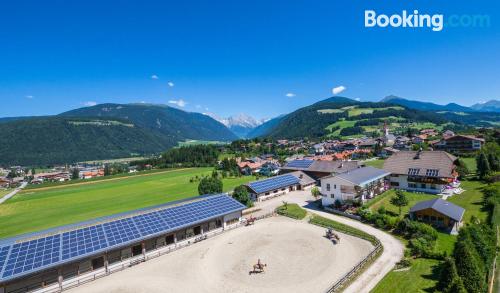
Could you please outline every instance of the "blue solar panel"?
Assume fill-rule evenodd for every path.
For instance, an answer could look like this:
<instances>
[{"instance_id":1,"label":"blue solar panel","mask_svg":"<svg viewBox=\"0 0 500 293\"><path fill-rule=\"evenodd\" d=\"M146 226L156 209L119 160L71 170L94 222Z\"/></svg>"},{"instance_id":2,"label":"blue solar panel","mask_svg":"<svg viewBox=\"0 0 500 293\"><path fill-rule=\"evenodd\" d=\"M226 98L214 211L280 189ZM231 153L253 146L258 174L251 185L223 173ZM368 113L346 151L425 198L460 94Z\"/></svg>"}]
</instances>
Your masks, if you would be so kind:
<instances>
[{"instance_id":1,"label":"blue solar panel","mask_svg":"<svg viewBox=\"0 0 500 293\"><path fill-rule=\"evenodd\" d=\"M34 270L40 267L49 265L58 262L60 259L60 234L55 235L14 244L3 273L2 277L5 278L14 275Z\"/></svg>"},{"instance_id":2,"label":"blue solar panel","mask_svg":"<svg viewBox=\"0 0 500 293\"><path fill-rule=\"evenodd\" d=\"M62 254L62 258L63 260L87 254L107 247L108 245L104 234L104 230L102 225L98 225L94 226L88 227L63 233Z\"/></svg>"},{"instance_id":3,"label":"blue solar panel","mask_svg":"<svg viewBox=\"0 0 500 293\"><path fill-rule=\"evenodd\" d=\"M1 273L4 264L6 260L10 247L11 246L5 246L0 248L0 271Z\"/></svg>"},{"instance_id":4,"label":"blue solar panel","mask_svg":"<svg viewBox=\"0 0 500 293\"><path fill-rule=\"evenodd\" d=\"M119 244L140 238L141 234L135 226L133 220L130 218L123 219L107 223L104 224L104 228L109 245L113 246Z\"/></svg>"},{"instance_id":5,"label":"blue solar panel","mask_svg":"<svg viewBox=\"0 0 500 293\"><path fill-rule=\"evenodd\" d=\"M246 207L227 195L216 195L202 198L196 201L181 203L177 205L168 205L152 211L142 211L140 215L130 213L128 217L124 215L118 220L109 219L101 220L96 224L72 230L49 236L24 241L20 240L5 245L5 240L0 248L0 273L2 273L2 263L4 267L1 281L18 277L35 271L39 268L49 267L76 260L79 258L117 248L132 242L139 242L154 234L158 235L171 232L178 228L190 226L234 211L242 210Z\"/></svg>"},{"instance_id":6,"label":"blue solar panel","mask_svg":"<svg viewBox=\"0 0 500 293\"><path fill-rule=\"evenodd\" d=\"M169 229L169 225L162 221L159 212L155 212L147 214L140 215L132 218L138 230L140 231L141 235L145 236L153 234Z\"/></svg>"},{"instance_id":7,"label":"blue solar panel","mask_svg":"<svg viewBox=\"0 0 500 293\"><path fill-rule=\"evenodd\" d=\"M302 168L306 169L310 167L313 163L315 161L311 160L296 160L289 162L286 166L286 167L297 168Z\"/></svg>"},{"instance_id":8,"label":"blue solar panel","mask_svg":"<svg viewBox=\"0 0 500 293\"><path fill-rule=\"evenodd\" d=\"M287 175L283 175L262 180L249 183L249 185L254 191L258 193L262 193L274 190L292 185L297 184L300 182L298 178L289 174L285 174Z\"/></svg>"}]
</instances>

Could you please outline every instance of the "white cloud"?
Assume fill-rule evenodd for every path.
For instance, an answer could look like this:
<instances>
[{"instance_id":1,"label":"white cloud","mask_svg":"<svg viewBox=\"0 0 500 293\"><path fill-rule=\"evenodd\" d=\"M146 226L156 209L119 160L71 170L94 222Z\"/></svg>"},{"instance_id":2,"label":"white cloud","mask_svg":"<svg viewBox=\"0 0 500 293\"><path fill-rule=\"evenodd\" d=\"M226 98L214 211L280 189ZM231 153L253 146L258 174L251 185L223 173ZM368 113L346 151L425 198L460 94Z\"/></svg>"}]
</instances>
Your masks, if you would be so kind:
<instances>
[{"instance_id":1,"label":"white cloud","mask_svg":"<svg viewBox=\"0 0 500 293\"><path fill-rule=\"evenodd\" d=\"M335 87L332 89L332 93L335 95L339 94L347 89L346 88L345 86L337 86L339 87Z\"/></svg>"},{"instance_id":2,"label":"white cloud","mask_svg":"<svg viewBox=\"0 0 500 293\"><path fill-rule=\"evenodd\" d=\"M362 99L358 98L355 98L356 101L360 101Z\"/></svg>"},{"instance_id":3,"label":"white cloud","mask_svg":"<svg viewBox=\"0 0 500 293\"><path fill-rule=\"evenodd\" d=\"M86 101L88 102L84 102L83 105L87 107L89 107L97 105L97 102L93 101Z\"/></svg>"},{"instance_id":4,"label":"white cloud","mask_svg":"<svg viewBox=\"0 0 500 293\"><path fill-rule=\"evenodd\" d=\"M196 105L196 107L195 105L196 109L201 109L203 107L200 105Z\"/></svg>"},{"instance_id":5,"label":"white cloud","mask_svg":"<svg viewBox=\"0 0 500 293\"><path fill-rule=\"evenodd\" d=\"M171 100L167 102L170 104L174 104L178 106L179 107L185 107L187 103L188 102L186 102L182 99L178 99L180 100Z\"/></svg>"},{"instance_id":6,"label":"white cloud","mask_svg":"<svg viewBox=\"0 0 500 293\"><path fill-rule=\"evenodd\" d=\"M156 80L160 78L156 75L153 75L152 74L151 79Z\"/></svg>"},{"instance_id":7,"label":"white cloud","mask_svg":"<svg viewBox=\"0 0 500 293\"><path fill-rule=\"evenodd\" d=\"M28 99L33 99L33 96L32 95L31 95L24 96Z\"/></svg>"},{"instance_id":8,"label":"white cloud","mask_svg":"<svg viewBox=\"0 0 500 293\"><path fill-rule=\"evenodd\" d=\"M286 94L286 97L291 97L289 98L294 97L297 95L294 93L290 92Z\"/></svg>"},{"instance_id":9,"label":"white cloud","mask_svg":"<svg viewBox=\"0 0 500 293\"><path fill-rule=\"evenodd\" d=\"M174 87L175 84L172 82L170 81L167 83L169 87Z\"/></svg>"}]
</instances>

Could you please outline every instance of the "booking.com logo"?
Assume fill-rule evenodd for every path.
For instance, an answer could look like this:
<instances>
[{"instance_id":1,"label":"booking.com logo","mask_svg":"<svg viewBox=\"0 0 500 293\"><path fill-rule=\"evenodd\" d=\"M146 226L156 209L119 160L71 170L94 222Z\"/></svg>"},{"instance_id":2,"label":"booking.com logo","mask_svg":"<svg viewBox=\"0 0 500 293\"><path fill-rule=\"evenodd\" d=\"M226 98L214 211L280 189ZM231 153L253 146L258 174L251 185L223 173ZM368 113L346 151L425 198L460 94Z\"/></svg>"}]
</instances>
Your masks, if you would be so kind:
<instances>
[{"instance_id":1,"label":"booking.com logo","mask_svg":"<svg viewBox=\"0 0 500 293\"><path fill-rule=\"evenodd\" d=\"M432 15L428 14L420 14L417 9L410 13L404 9L401 14L385 15L387 14L378 14L373 10L365 10L365 27L370 28L375 27L379 27L383 28L388 27L393 27L397 28L401 27L406 28L429 28L433 31L441 31L445 28L482 28L491 26L490 15L471 15L467 14L459 15L450 15L445 20L444 14L436 14Z\"/></svg>"}]
</instances>

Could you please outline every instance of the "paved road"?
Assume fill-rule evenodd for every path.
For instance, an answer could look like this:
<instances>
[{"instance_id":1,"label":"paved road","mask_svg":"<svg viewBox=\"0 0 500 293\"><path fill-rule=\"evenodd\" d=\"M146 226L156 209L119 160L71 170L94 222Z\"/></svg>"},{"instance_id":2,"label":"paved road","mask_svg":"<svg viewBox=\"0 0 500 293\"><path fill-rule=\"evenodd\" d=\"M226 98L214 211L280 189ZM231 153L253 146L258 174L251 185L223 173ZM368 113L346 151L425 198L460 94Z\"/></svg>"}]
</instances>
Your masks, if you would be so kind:
<instances>
[{"instance_id":1,"label":"paved road","mask_svg":"<svg viewBox=\"0 0 500 293\"><path fill-rule=\"evenodd\" d=\"M345 290L343 292L370 292L384 276L391 271L395 264L400 261L404 254L404 245L398 239L387 233L370 226L357 221L318 210L316 206L309 204L314 200L308 191L296 191L274 199L256 204L256 208L262 209L254 214L256 216L270 212L284 201L291 203L296 203L311 212L319 215L353 227L366 232L378 238L384 248L382 255Z\"/></svg>"},{"instance_id":2,"label":"paved road","mask_svg":"<svg viewBox=\"0 0 500 293\"><path fill-rule=\"evenodd\" d=\"M18 192L22 189L27 185L27 182L23 182L20 187L17 188L11 192L0 199L0 204L4 203L6 201L12 197Z\"/></svg>"}]
</instances>

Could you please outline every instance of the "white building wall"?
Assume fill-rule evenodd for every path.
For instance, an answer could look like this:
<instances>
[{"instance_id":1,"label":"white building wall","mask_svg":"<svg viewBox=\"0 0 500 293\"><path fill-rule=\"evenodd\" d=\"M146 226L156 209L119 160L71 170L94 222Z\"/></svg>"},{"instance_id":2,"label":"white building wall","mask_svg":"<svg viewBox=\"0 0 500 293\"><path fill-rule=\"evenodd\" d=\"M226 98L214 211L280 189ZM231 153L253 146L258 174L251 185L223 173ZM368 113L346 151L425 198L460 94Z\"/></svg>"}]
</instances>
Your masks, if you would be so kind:
<instances>
[{"instance_id":1,"label":"white building wall","mask_svg":"<svg viewBox=\"0 0 500 293\"><path fill-rule=\"evenodd\" d=\"M420 192L435 194L442 192L440 191L446 186L442 185L435 184L435 189L431 188L431 184L427 183L414 183L417 186L411 186L408 182L408 176L406 175L400 175L396 177L395 178L392 174L389 181L394 182L400 183L399 184L399 186L395 186L391 184L391 188L397 189L401 189L409 191ZM424 187L422 184L426 185Z\"/></svg>"},{"instance_id":2,"label":"white building wall","mask_svg":"<svg viewBox=\"0 0 500 293\"><path fill-rule=\"evenodd\" d=\"M320 189L322 196L322 205L325 206L333 205L337 199L341 200L341 201L345 200L341 192L341 185L348 186L353 186L353 184L349 182L339 178L335 177L329 177L321 179L321 189ZM328 184L330 184L330 189L328 192Z\"/></svg>"}]
</instances>

